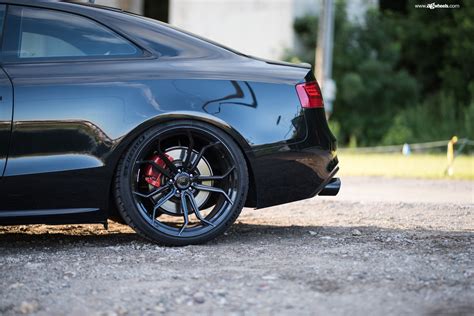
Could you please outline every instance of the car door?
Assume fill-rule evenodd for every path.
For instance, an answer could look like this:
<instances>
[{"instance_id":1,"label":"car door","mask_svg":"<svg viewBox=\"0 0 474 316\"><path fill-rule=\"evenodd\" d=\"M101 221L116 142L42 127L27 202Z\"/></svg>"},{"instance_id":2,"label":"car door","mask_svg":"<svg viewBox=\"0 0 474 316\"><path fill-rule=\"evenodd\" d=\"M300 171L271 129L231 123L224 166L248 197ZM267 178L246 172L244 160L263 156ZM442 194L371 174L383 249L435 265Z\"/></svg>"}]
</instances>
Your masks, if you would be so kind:
<instances>
[{"instance_id":1,"label":"car door","mask_svg":"<svg viewBox=\"0 0 474 316\"><path fill-rule=\"evenodd\" d=\"M2 177L4 172L7 160L10 141L11 132L12 114L13 109L12 96L12 86L10 81L8 77L4 71L0 67L0 178Z\"/></svg>"},{"instance_id":2,"label":"car door","mask_svg":"<svg viewBox=\"0 0 474 316\"><path fill-rule=\"evenodd\" d=\"M9 146L10 142L11 131L12 117L13 106L12 99L12 86L10 81L4 70L0 68L0 178L2 177L4 172L8 155ZM3 25L6 5L0 4L0 39L3 32Z\"/></svg>"},{"instance_id":3,"label":"car door","mask_svg":"<svg viewBox=\"0 0 474 316\"><path fill-rule=\"evenodd\" d=\"M0 210L55 210L68 213L92 211L106 208L112 172L105 162L117 139L123 136L116 128L116 122L124 122L125 104L134 98L138 92L128 85L129 78L123 74L129 66L143 58L144 50L95 20L73 13L31 6L8 5L5 29L3 67L11 79L14 89L15 108L13 118L9 160L4 173L3 199L0 203ZM4 112L0 117L8 117L9 112ZM6 150L0 146L0 153Z\"/></svg>"}]
</instances>

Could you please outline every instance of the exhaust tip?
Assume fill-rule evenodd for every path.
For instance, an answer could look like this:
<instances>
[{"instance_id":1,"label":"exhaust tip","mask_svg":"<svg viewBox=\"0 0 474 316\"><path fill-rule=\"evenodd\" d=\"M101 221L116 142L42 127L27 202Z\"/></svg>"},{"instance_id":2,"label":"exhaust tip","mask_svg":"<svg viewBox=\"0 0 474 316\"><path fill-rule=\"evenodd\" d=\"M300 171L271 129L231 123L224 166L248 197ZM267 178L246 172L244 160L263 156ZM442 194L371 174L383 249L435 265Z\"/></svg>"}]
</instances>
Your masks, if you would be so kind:
<instances>
[{"instance_id":1,"label":"exhaust tip","mask_svg":"<svg viewBox=\"0 0 474 316\"><path fill-rule=\"evenodd\" d=\"M336 196L339 192L341 185L341 180L338 178L333 178L323 189L318 195L321 196Z\"/></svg>"}]
</instances>

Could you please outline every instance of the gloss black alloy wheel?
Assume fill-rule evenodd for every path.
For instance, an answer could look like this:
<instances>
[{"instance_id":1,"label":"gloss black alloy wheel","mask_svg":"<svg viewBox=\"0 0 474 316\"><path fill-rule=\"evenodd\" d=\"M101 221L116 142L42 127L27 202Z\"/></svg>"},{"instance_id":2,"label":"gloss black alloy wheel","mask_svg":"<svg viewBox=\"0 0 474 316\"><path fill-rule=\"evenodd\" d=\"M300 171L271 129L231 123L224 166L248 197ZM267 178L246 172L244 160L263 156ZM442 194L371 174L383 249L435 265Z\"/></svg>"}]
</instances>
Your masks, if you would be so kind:
<instances>
[{"instance_id":1,"label":"gloss black alloy wheel","mask_svg":"<svg viewBox=\"0 0 474 316\"><path fill-rule=\"evenodd\" d=\"M246 163L241 150L227 134L212 126L199 122L184 121L164 124L147 131L134 142L119 163L115 184L115 194L118 207L123 218L135 231L146 238L162 244L175 246L202 243L212 239L221 234L236 220L244 205L248 187L248 173Z\"/></svg>"}]
</instances>

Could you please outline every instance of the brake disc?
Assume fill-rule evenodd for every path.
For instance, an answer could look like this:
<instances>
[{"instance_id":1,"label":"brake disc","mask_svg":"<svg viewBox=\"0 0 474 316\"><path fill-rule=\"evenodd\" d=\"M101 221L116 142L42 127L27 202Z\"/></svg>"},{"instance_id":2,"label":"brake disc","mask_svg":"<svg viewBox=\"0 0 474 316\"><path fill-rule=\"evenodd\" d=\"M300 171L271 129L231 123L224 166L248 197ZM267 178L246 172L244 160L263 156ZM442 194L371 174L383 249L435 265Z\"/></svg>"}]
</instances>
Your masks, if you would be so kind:
<instances>
[{"instance_id":1,"label":"brake disc","mask_svg":"<svg viewBox=\"0 0 474 316\"><path fill-rule=\"evenodd\" d=\"M170 159L178 168L182 166L183 162L186 158L188 147L178 147L180 146L170 148L164 152ZM164 203L161 207L166 213L180 215L181 211L180 202L172 199ZM202 157L196 167L196 172L198 175L209 176L213 176L212 170L208 162L205 157ZM196 190L193 194L199 208L205 204L210 196L210 192L204 191L200 191ZM195 161L199 153L197 151L193 150L191 157L191 165ZM213 186L213 181L203 181L202 184L210 186ZM150 191L154 187L150 185Z\"/></svg>"}]
</instances>

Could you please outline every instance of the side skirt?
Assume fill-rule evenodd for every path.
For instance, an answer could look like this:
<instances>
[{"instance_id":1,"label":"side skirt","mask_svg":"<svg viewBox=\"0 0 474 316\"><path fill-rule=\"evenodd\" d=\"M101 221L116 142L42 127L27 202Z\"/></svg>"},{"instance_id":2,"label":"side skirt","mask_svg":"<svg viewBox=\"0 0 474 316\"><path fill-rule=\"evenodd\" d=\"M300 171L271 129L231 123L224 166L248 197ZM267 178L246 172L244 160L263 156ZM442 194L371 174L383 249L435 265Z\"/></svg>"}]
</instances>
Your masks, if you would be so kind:
<instances>
[{"instance_id":1,"label":"side skirt","mask_svg":"<svg viewBox=\"0 0 474 316\"><path fill-rule=\"evenodd\" d=\"M26 210L4 211L0 210L0 225L17 225L40 224L49 224L53 225L66 224L76 224L99 223L104 224L107 220L107 213L99 208L75 208L71 209L61 209L39 210Z\"/></svg>"}]
</instances>

